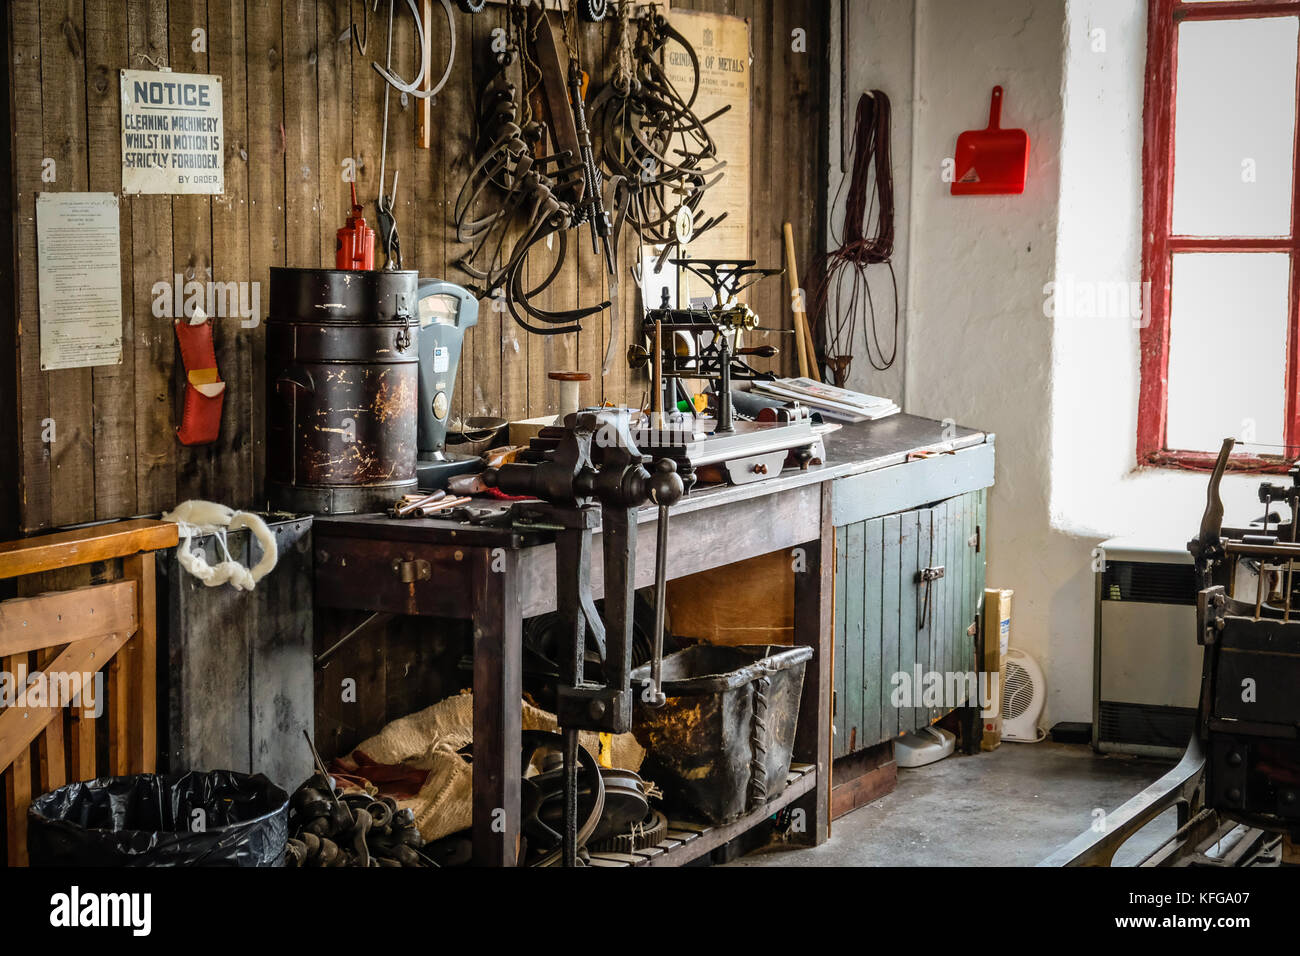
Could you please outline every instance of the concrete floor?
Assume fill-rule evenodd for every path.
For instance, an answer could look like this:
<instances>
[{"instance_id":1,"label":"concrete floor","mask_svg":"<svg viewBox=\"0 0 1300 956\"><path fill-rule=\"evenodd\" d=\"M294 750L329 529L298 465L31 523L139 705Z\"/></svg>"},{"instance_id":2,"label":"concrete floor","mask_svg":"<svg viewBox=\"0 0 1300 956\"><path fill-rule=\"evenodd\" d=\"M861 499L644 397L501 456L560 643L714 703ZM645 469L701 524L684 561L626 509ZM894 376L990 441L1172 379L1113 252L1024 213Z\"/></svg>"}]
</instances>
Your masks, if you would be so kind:
<instances>
[{"instance_id":1,"label":"concrete floor","mask_svg":"<svg viewBox=\"0 0 1300 956\"><path fill-rule=\"evenodd\" d=\"M1091 826L1095 808L1111 811L1171 768L1174 762L1097 754L1087 745L1005 743L993 752L971 757L956 755L924 768L898 770L898 786L894 792L833 822L831 841L817 848L795 848L779 845L759 850L729 865L745 866L1032 866ZM1134 864L1176 829L1172 809L1127 843L1116 857L1116 865Z\"/></svg>"}]
</instances>

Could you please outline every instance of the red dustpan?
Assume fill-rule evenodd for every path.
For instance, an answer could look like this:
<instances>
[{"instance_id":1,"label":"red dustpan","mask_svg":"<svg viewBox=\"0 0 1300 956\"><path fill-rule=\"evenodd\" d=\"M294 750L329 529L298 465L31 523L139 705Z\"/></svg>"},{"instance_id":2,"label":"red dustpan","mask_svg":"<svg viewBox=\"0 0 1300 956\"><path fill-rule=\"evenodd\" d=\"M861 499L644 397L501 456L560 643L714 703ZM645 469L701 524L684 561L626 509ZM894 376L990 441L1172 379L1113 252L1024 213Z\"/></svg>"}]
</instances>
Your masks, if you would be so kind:
<instances>
[{"instance_id":1,"label":"red dustpan","mask_svg":"<svg viewBox=\"0 0 1300 956\"><path fill-rule=\"evenodd\" d=\"M992 91L988 128L981 130L967 130L958 136L955 154L955 179L951 185L951 194L959 195L1018 194L1024 191L1029 151L1029 137L1023 129L1003 129L999 127L1003 94L1002 86L995 86Z\"/></svg>"}]
</instances>

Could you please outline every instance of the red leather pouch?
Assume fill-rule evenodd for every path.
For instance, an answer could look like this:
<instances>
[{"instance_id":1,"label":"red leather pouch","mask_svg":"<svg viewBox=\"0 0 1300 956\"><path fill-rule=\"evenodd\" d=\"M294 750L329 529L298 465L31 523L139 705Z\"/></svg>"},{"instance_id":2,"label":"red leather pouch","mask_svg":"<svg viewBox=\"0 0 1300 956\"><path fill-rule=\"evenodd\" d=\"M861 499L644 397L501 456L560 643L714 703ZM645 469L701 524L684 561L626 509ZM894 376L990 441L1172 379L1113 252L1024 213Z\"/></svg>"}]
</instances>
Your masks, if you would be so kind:
<instances>
[{"instance_id":1,"label":"red leather pouch","mask_svg":"<svg viewBox=\"0 0 1300 956\"><path fill-rule=\"evenodd\" d=\"M173 322L186 378L183 408L177 435L181 443L188 446L213 443L218 437L226 383L219 378L213 339L213 324L210 319L194 324L181 317Z\"/></svg>"}]
</instances>

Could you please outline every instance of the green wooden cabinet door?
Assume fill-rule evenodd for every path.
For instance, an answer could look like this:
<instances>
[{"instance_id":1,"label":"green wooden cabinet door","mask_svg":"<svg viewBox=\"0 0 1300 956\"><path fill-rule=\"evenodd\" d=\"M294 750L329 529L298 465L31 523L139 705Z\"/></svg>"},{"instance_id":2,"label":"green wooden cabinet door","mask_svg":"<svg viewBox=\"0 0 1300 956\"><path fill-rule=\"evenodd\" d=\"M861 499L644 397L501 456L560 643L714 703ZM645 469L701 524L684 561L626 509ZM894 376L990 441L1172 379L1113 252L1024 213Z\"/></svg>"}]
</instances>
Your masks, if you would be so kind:
<instances>
[{"instance_id":1,"label":"green wooden cabinet door","mask_svg":"<svg viewBox=\"0 0 1300 956\"><path fill-rule=\"evenodd\" d=\"M919 509L864 520L836 529L835 634L835 756L849 754L937 720L951 709L951 701L934 702L901 693L898 683L906 679L910 690L930 672L944 676L975 670L974 638L967 632L980 608L985 581L984 536L986 490L977 490Z\"/></svg>"}]
</instances>

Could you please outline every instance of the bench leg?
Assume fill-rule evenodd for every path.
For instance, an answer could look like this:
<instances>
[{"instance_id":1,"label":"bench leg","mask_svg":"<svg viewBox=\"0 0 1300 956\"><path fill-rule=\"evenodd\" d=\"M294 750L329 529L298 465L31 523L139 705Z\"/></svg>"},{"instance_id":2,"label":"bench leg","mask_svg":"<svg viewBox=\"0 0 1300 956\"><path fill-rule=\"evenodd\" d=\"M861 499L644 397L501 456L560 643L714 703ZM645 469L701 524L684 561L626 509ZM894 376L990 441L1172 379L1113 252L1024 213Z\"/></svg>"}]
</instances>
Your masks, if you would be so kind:
<instances>
[{"instance_id":1,"label":"bench leg","mask_svg":"<svg viewBox=\"0 0 1300 956\"><path fill-rule=\"evenodd\" d=\"M473 631L473 810L472 841L475 866L516 866L519 852L520 820L522 664L521 660L522 616L518 574L518 552L505 549L475 549L472 583Z\"/></svg>"}]
</instances>

